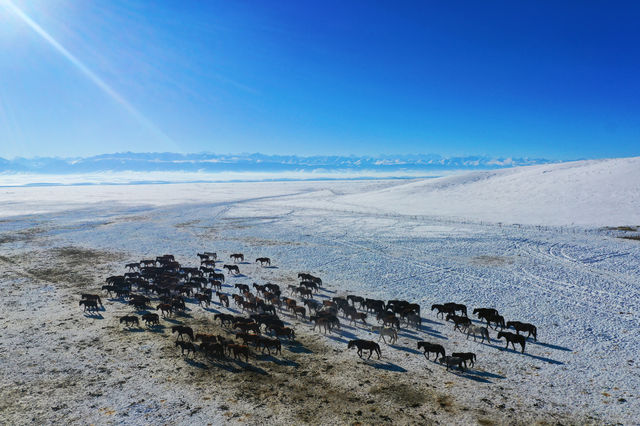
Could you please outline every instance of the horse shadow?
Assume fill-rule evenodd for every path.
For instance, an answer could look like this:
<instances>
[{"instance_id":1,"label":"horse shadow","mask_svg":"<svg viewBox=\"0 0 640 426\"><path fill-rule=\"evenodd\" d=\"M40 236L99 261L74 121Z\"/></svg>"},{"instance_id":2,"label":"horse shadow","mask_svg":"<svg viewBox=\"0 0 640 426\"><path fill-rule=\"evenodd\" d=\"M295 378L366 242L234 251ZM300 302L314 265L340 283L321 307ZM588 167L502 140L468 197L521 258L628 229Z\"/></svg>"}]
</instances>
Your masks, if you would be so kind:
<instances>
[{"instance_id":1,"label":"horse shadow","mask_svg":"<svg viewBox=\"0 0 640 426\"><path fill-rule=\"evenodd\" d=\"M469 370L468 369L464 371L456 369L449 369L448 373L449 372L459 377L482 383L486 383L490 384L493 383L493 382L483 377L473 374L473 372Z\"/></svg>"},{"instance_id":2,"label":"horse shadow","mask_svg":"<svg viewBox=\"0 0 640 426\"><path fill-rule=\"evenodd\" d=\"M425 317L421 317L422 322L425 322L436 325L444 325L444 323L437 321L432 320Z\"/></svg>"},{"instance_id":3,"label":"horse shadow","mask_svg":"<svg viewBox=\"0 0 640 426\"><path fill-rule=\"evenodd\" d=\"M234 363L244 370L254 372L261 375L268 375L268 374L264 369L240 360L233 360L232 362Z\"/></svg>"},{"instance_id":4,"label":"horse shadow","mask_svg":"<svg viewBox=\"0 0 640 426\"><path fill-rule=\"evenodd\" d=\"M478 370L467 370L471 372L476 376L486 377L490 378L499 379L506 379L506 376L504 376L494 373Z\"/></svg>"},{"instance_id":5,"label":"horse shadow","mask_svg":"<svg viewBox=\"0 0 640 426\"><path fill-rule=\"evenodd\" d=\"M341 329L346 329L355 330L358 328L346 323L341 323L340 325Z\"/></svg>"},{"instance_id":6,"label":"horse shadow","mask_svg":"<svg viewBox=\"0 0 640 426\"><path fill-rule=\"evenodd\" d=\"M362 359L364 364L380 370L405 373L407 370L400 366L389 361L372 360Z\"/></svg>"},{"instance_id":7,"label":"horse shadow","mask_svg":"<svg viewBox=\"0 0 640 426\"><path fill-rule=\"evenodd\" d=\"M256 358L257 359L261 361L273 362L278 365L283 366L299 367L299 363L296 362L291 360L277 358L271 355L267 355L261 354L262 355L257 355Z\"/></svg>"},{"instance_id":8,"label":"horse shadow","mask_svg":"<svg viewBox=\"0 0 640 426\"><path fill-rule=\"evenodd\" d=\"M338 292L335 290L331 290L324 287L320 287L321 290L327 293L334 294Z\"/></svg>"},{"instance_id":9,"label":"horse shadow","mask_svg":"<svg viewBox=\"0 0 640 426\"><path fill-rule=\"evenodd\" d=\"M217 368L227 371L231 373L238 373L243 371L237 368L236 368L232 365L226 364L218 361L214 361L211 357L207 357L208 362L209 361L211 366Z\"/></svg>"},{"instance_id":10,"label":"horse shadow","mask_svg":"<svg viewBox=\"0 0 640 426\"><path fill-rule=\"evenodd\" d=\"M389 345L389 346L395 349L400 350L405 352L409 352L409 353L422 355L424 353L417 350L407 347L395 344Z\"/></svg>"},{"instance_id":11,"label":"horse shadow","mask_svg":"<svg viewBox=\"0 0 640 426\"><path fill-rule=\"evenodd\" d=\"M564 362L563 362L546 357L535 355L525 352L524 353L518 350L514 350L513 348L507 348L500 346L493 345L480 342L484 345L493 347L500 350L504 352L504 351L525 356L552 364L557 365L564 365ZM498 341L500 340L495 340Z\"/></svg>"},{"instance_id":12,"label":"horse shadow","mask_svg":"<svg viewBox=\"0 0 640 426\"><path fill-rule=\"evenodd\" d=\"M209 307L207 308L202 308L206 311L212 313L219 313L221 312L213 308Z\"/></svg>"},{"instance_id":13,"label":"horse shadow","mask_svg":"<svg viewBox=\"0 0 640 426\"><path fill-rule=\"evenodd\" d=\"M354 334L350 332L342 330L341 330L337 333L341 336L350 339L357 339L357 336Z\"/></svg>"},{"instance_id":14,"label":"horse shadow","mask_svg":"<svg viewBox=\"0 0 640 426\"><path fill-rule=\"evenodd\" d=\"M178 320L173 318L165 317L164 320L172 324L182 324L182 322Z\"/></svg>"},{"instance_id":15,"label":"horse shadow","mask_svg":"<svg viewBox=\"0 0 640 426\"><path fill-rule=\"evenodd\" d=\"M314 352L307 348L305 346L298 342L291 342L291 343L287 345L285 343L285 348L289 351L295 353L299 353L310 354Z\"/></svg>"},{"instance_id":16,"label":"horse shadow","mask_svg":"<svg viewBox=\"0 0 640 426\"><path fill-rule=\"evenodd\" d=\"M552 364L557 365L564 365L564 362L563 362L546 357L535 355L528 353L525 352L523 355L542 361ZM521 352L513 351L516 353L520 353Z\"/></svg>"},{"instance_id":17,"label":"horse shadow","mask_svg":"<svg viewBox=\"0 0 640 426\"><path fill-rule=\"evenodd\" d=\"M276 266L267 266L262 268L266 269L278 269L278 267Z\"/></svg>"},{"instance_id":18,"label":"horse shadow","mask_svg":"<svg viewBox=\"0 0 640 426\"><path fill-rule=\"evenodd\" d=\"M448 340L448 337L441 334L436 330L424 330L423 332L429 336L432 337L439 339Z\"/></svg>"},{"instance_id":19,"label":"horse shadow","mask_svg":"<svg viewBox=\"0 0 640 426\"><path fill-rule=\"evenodd\" d=\"M244 274L241 273L239 274L234 275L234 278L247 278L248 276Z\"/></svg>"},{"instance_id":20,"label":"horse shadow","mask_svg":"<svg viewBox=\"0 0 640 426\"><path fill-rule=\"evenodd\" d=\"M163 325L155 325L151 326L148 326L146 330L155 333L164 333L164 331L166 327Z\"/></svg>"},{"instance_id":21,"label":"horse shadow","mask_svg":"<svg viewBox=\"0 0 640 426\"><path fill-rule=\"evenodd\" d=\"M326 337L328 337L328 338L336 341L339 342L347 344L348 342L348 341L338 336L330 335L332 334L327 334Z\"/></svg>"},{"instance_id":22,"label":"horse shadow","mask_svg":"<svg viewBox=\"0 0 640 426\"><path fill-rule=\"evenodd\" d=\"M93 313L84 313L84 317L86 318L97 319L104 319L104 317L101 313L97 312Z\"/></svg>"},{"instance_id":23,"label":"horse shadow","mask_svg":"<svg viewBox=\"0 0 640 426\"><path fill-rule=\"evenodd\" d=\"M252 263L245 261L240 261L242 262L237 262L237 264L245 265L249 265Z\"/></svg>"},{"instance_id":24,"label":"horse shadow","mask_svg":"<svg viewBox=\"0 0 640 426\"><path fill-rule=\"evenodd\" d=\"M142 328L143 327L138 326L134 328L128 327L123 330L132 333L137 333L146 331Z\"/></svg>"},{"instance_id":25,"label":"horse shadow","mask_svg":"<svg viewBox=\"0 0 640 426\"><path fill-rule=\"evenodd\" d=\"M421 340L421 337L419 336L410 335L405 333L398 333L398 337L404 337L409 339L418 340L418 341Z\"/></svg>"},{"instance_id":26,"label":"horse shadow","mask_svg":"<svg viewBox=\"0 0 640 426\"><path fill-rule=\"evenodd\" d=\"M529 344L534 344L542 346L548 348L557 350L568 351L572 351L572 349L565 347L557 345L546 343L527 340L528 345Z\"/></svg>"},{"instance_id":27,"label":"horse shadow","mask_svg":"<svg viewBox=\"0 0 640 426\"><path fill-rule=\"evenodd\" d=\"M329 296L322 294L316 294L317 297L328 299L330 298Z\"/></svg>"},{"instance_id":28,"label":"horse shadow","mask_svg":"<svg viewBox=\"0 0 640 426\"><path fill-rule=\"evenodd\" d=\"M185 362L191 366L205 370L209 369L209 367L205 364L192 358L187 358L189 357L185 358Z\"/></svg>"}]
</instances>

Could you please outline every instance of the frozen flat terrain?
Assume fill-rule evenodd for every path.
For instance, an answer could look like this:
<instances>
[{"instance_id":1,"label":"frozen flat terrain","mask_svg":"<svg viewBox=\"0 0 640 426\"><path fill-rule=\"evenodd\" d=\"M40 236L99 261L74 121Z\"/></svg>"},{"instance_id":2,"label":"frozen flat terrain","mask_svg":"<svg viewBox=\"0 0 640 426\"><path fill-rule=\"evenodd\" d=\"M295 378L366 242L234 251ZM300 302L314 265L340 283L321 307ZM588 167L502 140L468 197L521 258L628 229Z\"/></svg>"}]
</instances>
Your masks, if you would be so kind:
<instances>
[{"instance_id":1,"label":"frozen flat terrain","mask_svg":"<svg viewBox=\"0 0 640 426\"><path fill-rule=\"evenodd\" d=\"M303 182L0 188L1 342L0 417L15 423L43 422L69 420L76 422L168 422L191 423L293 421L312 423L383 422L411 423L428 420L446 423L494 422L635 423L640 416L640 339L640 241L633 239L640 223L640 158L525 167L429 180L402 181ZM385 299L405 299L422 304L423 330L403 330L396 348L382 344L383 361L363 364L344 342L355 336L378 339L363 326L344 327L341 335L321 336L307 323L284 316L294 326L308 354L287 345L277 363L266 358L249 362L274 380L290 374L264 392L264 400L250 397L261 380L255 370L232 374L218 367L182 359L169 337L123 331L116 319L132 310L116 300L107 301L101 318L85 318L76 303L82 290L98 290L107 276L124 272L123 263L172 252L182 264L194 265L201 251L211 249L227 260L230 253L243 251L250 261L259 256L270 256L277 268L265 269L254 264L240 265L245 277L229 279L228 284L272 281L286 287L303 270L322 277L326 287L320 298L346 293ZM496 307L507 320L527 321L538 326L538 343L528 340L525 354L505 349L492 329L489 345L467 339L428 309L432 303L461 302L470 307ZM479 359L469 373L449 373L414 349L418 339L442 343L448 351L473 351ZM190 304L189 320L202 324L214 314ZM388 413L374 418L367 401L388 405ZM397 395L410 387L429 397ZM326 381L309 388L299 387L320 377ZM334 387L347 396L332 399ZM329 389L326 395L315 395L319 388ZM331 417L333 403L341 414ZM319 408L311 405L326 398Z\"/></svg>"}]
</instances>

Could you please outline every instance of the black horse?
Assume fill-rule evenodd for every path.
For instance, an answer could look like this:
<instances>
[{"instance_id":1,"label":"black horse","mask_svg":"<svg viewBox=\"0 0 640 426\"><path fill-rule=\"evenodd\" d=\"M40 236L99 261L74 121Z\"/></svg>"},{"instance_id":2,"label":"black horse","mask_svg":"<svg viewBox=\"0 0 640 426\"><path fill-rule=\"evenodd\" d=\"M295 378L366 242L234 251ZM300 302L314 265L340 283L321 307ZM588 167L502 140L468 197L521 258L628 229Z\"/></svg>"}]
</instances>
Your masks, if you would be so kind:
<instances>
[{"instance_id":1,"label":"black horse","mask_svg":"<svg viewBox=\"0 0 640 426\"><path fill-rule=\"evenodd\" d=\"M381 356L381 351L380 347L377 343L372 341L364 340L356 339L358 340L352 340L348 342L348 349L355 347L357 347L357 352L359 357L362 358L362 350L368 350L370 351L369 355L367 359L370 359L372 354L375 352L379 360Z\"/></svg>"},{"instance_id":2,"label":"black horse","mask_svg":"<svg viewBox=\"0 0 640 426\"><path fill-rule=\"evenodd\" d=\"M521 344L522 349L522 353L524 353L526 340L524 336L517 334L509 332L502 331L498 333L497 339L500 339L504 337L506 341L506 345L505 349L509 349L508 348L509 343L511 343L515 351L515 343Z\"/></svg>"},{"instance_id":3,"label":"black horse","mask_svg":"<svg viewBox=\"0 0 640 426\"><path fill-rule=\"evenodd\" d=\"M528 332L527 338L533 336L535 342L537 339L537 328L533 325L529 323L525 323L517 321L510 321L506 323L506 328L513 327L518 335L521 332Z\"/></svg>"},{"instance_id":4,"label":"black horse","mask_svg":"<svg viewBox=\"0 0 640 426\"><path fill-rule=\"evenodd\" d=\"M446 321L452 320L454 323L454 330L458 329L458 330L462 332L463 331L461 327L459 326L467 327L471 324L471 320L467 317L465 315L465 317L453 314L448 314L446 317Z\"/></svg>"},{"instance_id":5,"label":"black horse","mask_svg":"<svg viewBox=\"0 0 640 426\"><path fill-rule=\"evenodd\" d=\"M136 327L139 326L139 321L137 316L133 315L128 315L120 318L120 324L125 323L126 326L129 327L135 324Z\"/></svg>"},{"instance_id":6,"label":"black horse","mask_svg":"<svg viewBox=\"0 0 640 426\"><path fill-rule=\"evenodd\" d=\"M454 303L445 303L444 306L448 308L452 309L454 314L459 311L460 311L461 315L463 315L466 317L468 317L467 313L467 309L466 305L462 304Z\"/></svg>"},{"instance_id":7,"label":"black horse","mask_svg":"<svg viewBox=\"0 0 640 426\"><path fill-rule=\"evenodd\" d=\"M476 355L474 353L468 352L464 352L466 353L452 353L452 357L457 357L462 359L464 364L465 368L467 368L467 360L470 364L472 368L473 367L476 359Z\"/></svg>"},{"instance_id":8,"label":"black horse","mask_svg":"<svg viewBox=\"0 0 640 426\"><path fill-rule=\"evenodd\" d=\"M495 323L494 329L498 329L498 325L501 329L505 329L505 321L503 316L498 314L486 318L487 322L490 327L492 323Z\"/></svg>"},{"instance_id":9,"label":"black horse","mask_svg":"<svg viewBox=\"0 0 640 426\"><path fill-rule=\"evenodd\" d=\"M185 350L187 353L187 355L190 351L193 355L195 353L196 349L194 344L190 342L187 342L178 340L174 343L177 348L178 346L181 348L181 352L184 356Z\"/></svg>"},{"instance_id":10,"label":"black horse","mask_svg":"<svg viewBox=\"0 0 640 426\"><path fill-rule=\"evenodd\" d=\"M445 354L445 350L443 346L438 344L434 344L426 341L422 341L417 343L417 349L423 349L425 358L429 359L429 353L435 353L435 357L434 361L437 361L439 355L444 358Z\"/></svg>"},{"instance_id":11,"label":"black horse","mask_svg":"<svg viewBox=\"0 0 640 426\"><path fill-rule=\"evenodd\" d=\"M477 315L478 319L485 319L489 325L489 320L488 318L499 315L498 310L491 308L476 308L473 312L474 315Z\"/></svg>"},{"instance_id":12,"label":"black horse","mask_svg":"<svg viewBox=\"0 0 640 426\"><path fill-rule=\"evenodd\" d=\"M191 341L195 340L194 339L194 336L192 328L187 326L177 325L172 327L172 334L173 334L177 332L178 334L178 338L182 338L184 340L183 334L185 334L190 337Z\"/></svg>"},{"instance_id":13,"label":"black horse","mask_svg":"<svg viewBox=\"0 0 640 426\"><path fill-rule=\"evenodd\" d=\"M431 311L436 310L437 310L437 314L436 315L437 317L441 315L443 319L444 318L446 313L447 314L454 314L455 310L450 306L445 305L441 304L433 304L431 307Z\"/></svg>"},{"instance_id":14,"label":"black horse","mask_svg":"<svg viewBox=\"0 0 640 426\"><path fill-rule=\"evenodd\" d=\"M158 314L152 313L147 313L142 316L143 322L144 320L147 326L154 325L160 325L159 316Z\"/></svg>"}]
</instances>

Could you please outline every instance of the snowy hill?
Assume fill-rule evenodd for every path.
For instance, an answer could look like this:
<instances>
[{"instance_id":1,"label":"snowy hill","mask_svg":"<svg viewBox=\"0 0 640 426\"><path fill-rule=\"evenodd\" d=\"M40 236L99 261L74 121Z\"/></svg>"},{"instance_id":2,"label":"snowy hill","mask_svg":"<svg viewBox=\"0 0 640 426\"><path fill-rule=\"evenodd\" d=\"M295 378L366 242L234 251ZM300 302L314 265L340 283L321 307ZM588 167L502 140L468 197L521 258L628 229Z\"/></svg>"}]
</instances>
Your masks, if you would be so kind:
<instances>
[{"instance_id":1,"label":"snowy hill","mask_svg":"<svg viewBox=\"0 0 640 426\"><path fill-rule=\"evenodd\" d=\"M434 179L414 181L389 188L340 197L336 202L389 213L456 217L495 222L554 225L640 225L640 157L629 158L583 161L522 167L490 171L482 171Z\"/></svg>"},{"instance_id":2,"label":"snowy hill","mask_svg":"<svg viewBox=\"0 0 640 426\"><path fill-rule=\"evenodd\" d=\"M15 175L15 183L8 175L4 176L5 187L0 189L0 216L55 211L84 204L117 202L129 205L157 205L222 202L260 197L275 197L271 203L308 209L331 209L336 211L401 215L431 216L476 221L548 225L605 226L640 225L640 157L618 159L582 161L517 167L505 169L467 172L439 178L411 180L276 182L246 183L184 183L168 185L131 185L129 178L118 181L119 185L25 187L11 186L24 184L19 175ZM192 176L181 171L167 181L179 182ZM133 181L144 182L149 178L143 173ZM94 183L102 182L101 178L96 178Z\"/></svg>"}]
</instances>

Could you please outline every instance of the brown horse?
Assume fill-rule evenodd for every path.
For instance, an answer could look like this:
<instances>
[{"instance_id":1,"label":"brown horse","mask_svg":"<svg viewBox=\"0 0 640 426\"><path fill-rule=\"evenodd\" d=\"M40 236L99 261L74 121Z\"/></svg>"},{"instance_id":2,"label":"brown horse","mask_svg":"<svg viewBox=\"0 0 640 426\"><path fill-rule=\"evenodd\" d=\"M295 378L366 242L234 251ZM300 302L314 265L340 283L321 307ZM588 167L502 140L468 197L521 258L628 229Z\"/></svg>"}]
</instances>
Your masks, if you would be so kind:
<instances>
[{"instance_id":1,"label":"brown horse","mask_svg":"<svg viewBox=\"0 0 640 426\"><path fill-rule=\"evenodd\" d=\"M300 314L304 320L306 312L306 310L304 306L295 306L294 308L293 306L293 311L296 318L298 317L298 314Z\"/></svg>"},{"instance_id":2,"label":"brown horse","mask_svg":"<svg viewBox=\"0 0 640 426\"><path fill-rule=\"evenodd\" d=\"M147 313L142 316L143 322L144 320L147 326L154 325L160 325L159 317L157 314L151 313Z\"/></svg>"},{"instance_id":3,"label":"brown horse","mask_svg":"<svg viewBox=\"0 0 640 426\"><path fill-rule=\"evenodd\" d=\"M375 352L379 360L381 356L381 351L380 347L378 343L372 341L356 339L357 340L352 340L348 342L348 349L352 349L353 347L357 347L357 353L360 358L362 358L362 350L368 350L370 351L369 355L367 359L370 359L372 354Z\"/></svg>"},{"instance_id":4,"label":"brown horse","mask_svg":"<svg viewBox=\"0 0 640 426\"><path fill-rule=\"evenodd\" d=\"M219 313L214 315L214 320L220 319L219 320L221 321L221 325L229 324L233 324L234 316L230 314Z\"/></svg>"},{"instance_id":5,"label":"brown horse","mask_svg":"<svg viewBox=\"0 0 640 426\"><path fill-rule=\"evenodd\" d=\"M193 343L189 342L181 341L177 340L175 343L176 348L177 347L179 346L181 348L181 352L184 356L185 351L187 352L187 356L188 355L190 351L192 355L195 354L196 349Z\"/></svg>"},{"instance_id":6,"label":"brown horse","mask_svg":"<svg viewBox=\"0 0 640 426\"><path fill-rule=\"evenodd\" d=\"M274 339L263 336L260 336L257 340L256 344L258 348L262 347L262 354L266 349L270 355L271 353L271 348L275 349L276 354L281 353L281 343L279 339Z\"/></svg>"},{"instance_id":7,"label":"brown horse","mask_svg":"<svg viewBox=\"0 0 640 426\"><path fill-rule=\"evenodd\" d=\"M230 257L234 262L240 261L244 261L244 255L241 253L234 253L236 254L231 254Z\"/></svg>"},{"instance_id":8,"label":"brown horse","mask_svg":"<svg viewBox=\"0 0 640 426\"><path fill-rule=\"evenodd\" d=\"M228 309L229 305L229 299L227 295L223 293L217 291L216 294L219 299L221 305L224 304Z\"/></svg>"},{"instance_id":9,"label":"brown horse","mask_svg":"<svg viewBox=\"0 0 640 426\"><path fill-rule=\"evenodd\" d=\"M216 342L217 340L217 336L212 334L199 333L195 335L195 339L196 341L200 341L204 343L207 342Z\"/></svg>"},{"instance_id":10,"label":"brown horse","mask_svg":"<svg viewBox=\"0 0 640 426\"><path fill-rule=\"evenodd\" d=\"M362 312L349 312L348 316L351 320L351 321L354 325L358 319L362 321L364 325L368 325L366 322L367 314Z\"/></svg>"},{"instance_id":11,"label":"brown horse","mask_svg":"<svg viewBox=\"0 0 640 426\"><path fill-rule=\"evenodd\" d=\"M273 330L276 337L285 337L289 340L291 340L295 338L295 333L293 329L288 327L277 327L273 329Z\"/></svg>"},{"instance_id":12,"label":"brown horse","mask_svg":"<svg viewBox=\"0 0 640 426\"><path fill-rule=\"evenodd\" d=\"M210 306L211 298L211 296L210 295L200 294L196 294L195 297L199 302L200 305L205 305L208 307Z\"/></svg>"},{"instance_id":13,"label":"brown horse","mask_svg":"<svg viewBox=\"0 0 640 426\"><path fill-rule=\"evenodd\" d=\"M178 338L182 338L184 340L183 334L185 334L190 337L190 340L193 341L194 339L194 334L192 328L187 326L177 325L172 327L172 334L176 333L177 331L178 335Z\"/></svg>"},{"instance_id":14,"label":"brown horse","mask_svg":"<svg viewBox=\"0 0 640 426\"><path fill-rule=\"evenodd\" d=\"M211 279L209 281L211 288L221 291L222 289L222 282L217 280Z\"/></svg>"},{"instance_id":15,"label":"brown horse","mask_svg":"<svg viewBox=\"0 0 640 426\"><path fill-rule=\"evenodd\" d=\"M200 346L202 350L205 354L209 356L213 356L217 358L224 358L224 348L223 344L211 341L203 342Z\"/></svg>"},{"instance_id":16,"label":"brown horse","mask_svg":"<svg viewBox=\"0 0 640 426\"><path fill-rule=\"evenodd\" d=\"M242 340L244 345L246 345L250 343L256 344L257 341L259 336L258 334L246 333L241 332L236 334L236 338Z\"/></svg>"},{"instance_id":17,"label":"brown horse","mask_svg":"<svg viewBox=\"0 0 640 426\"><path fill-rule=\"evenodd\" d=\"M256 334L260 334L260 324L253 322L249 322L251 323L236 323L234 327L239 329L246 333L246 332L251 331L255 332Z\"/></svg>"},{"instance_id":18,"label":"brown horse","mask_svg":"<svg viewBox=\"0 0 640 426\"><path fill-rule=\"evenodd\" d=\"M172 305L167 303L161 303L163 304L159 304L156 308L156 310L160 310L162 315L165 316L171 316L173 309Z\"/></svg>"},{"instance_id":19,"label":"brown horse","mask_svg":"<svg viewBox=\"0 0 640 426\"><path fill-rule=\"evenodd\" d=\"M230 344L226 346L228 347L227 348L231 354L232 351L234 359L241 359L242 356L246 357L245 358L245 362L249 363L248 362L248 358L250 353L249 348L249 347L245 345L234 344Z\"/></svg>"}]
</instances>

